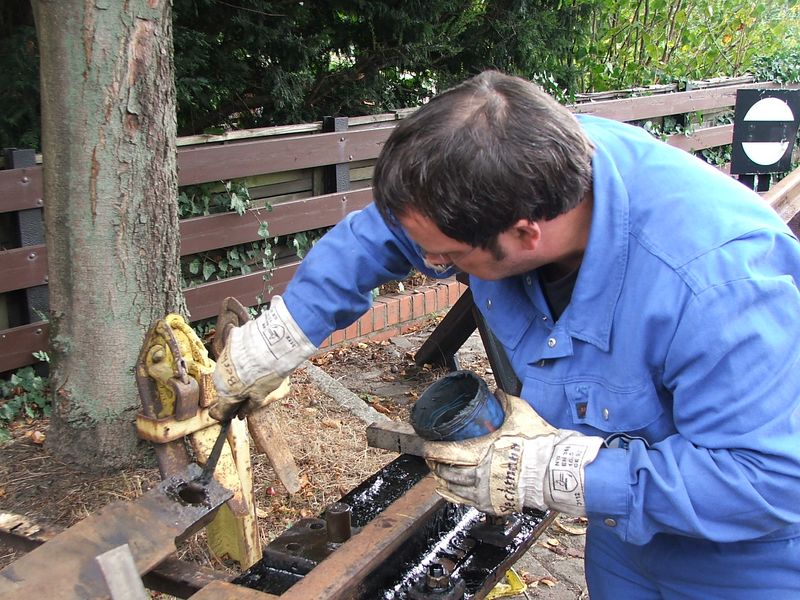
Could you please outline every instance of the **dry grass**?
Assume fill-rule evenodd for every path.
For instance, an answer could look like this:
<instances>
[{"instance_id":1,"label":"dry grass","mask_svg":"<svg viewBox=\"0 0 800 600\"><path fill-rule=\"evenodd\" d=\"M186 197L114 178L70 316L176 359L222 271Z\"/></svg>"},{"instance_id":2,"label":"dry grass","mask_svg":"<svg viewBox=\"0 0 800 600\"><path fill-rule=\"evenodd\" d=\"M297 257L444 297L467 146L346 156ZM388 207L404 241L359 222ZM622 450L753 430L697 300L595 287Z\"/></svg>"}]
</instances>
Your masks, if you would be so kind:
<instances>
[{"instance_id":1,"label":"dry grass","mask_svg":"<svg viewBox=\"0 0 800 600\"><path fill-rule=\"evenodd\" d=\"M279 482L266 456L253 455L254 486L262 545L267 543L300 518L314 516L392 459L395 454L367 447L364 424L308 383L303 370L298 370L293 377L293 391L274 412L280 421L301 473L304 487L291 497ZM31 442L28 436L21 435L17 440L0 448L0 509L21 514L47 524L68 527L109 503L118 500L134 500L161 480L156 466L128 470L108 475L94 475L82 472L62 463L43 446ZM235 570L235 565L226 560L220 560L208 553L204 535L201 531L179 548L179 557L219 569ZM10 563L18 555L0 545L0 567ZM40 430L46 430L46 423L34 424Z\"/></svg>"}]
</instances>

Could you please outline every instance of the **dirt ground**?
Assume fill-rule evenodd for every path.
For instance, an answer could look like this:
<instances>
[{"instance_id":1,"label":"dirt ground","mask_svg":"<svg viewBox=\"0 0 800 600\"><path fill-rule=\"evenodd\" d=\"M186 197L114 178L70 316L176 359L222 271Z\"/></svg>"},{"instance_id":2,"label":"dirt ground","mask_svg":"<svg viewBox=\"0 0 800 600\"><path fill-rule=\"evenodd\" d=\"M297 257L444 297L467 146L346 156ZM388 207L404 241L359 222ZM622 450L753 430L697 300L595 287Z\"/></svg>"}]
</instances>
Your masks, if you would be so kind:
<instances>
[{"instance_id":1,"label":"dirt ground","mask_svg":"<svg viewBox=\"0 0 800 600\"><path fill-rule=\"evenodd\" d=\"M304 487L291 497L278 481L265 457L254 455L254 484L262 544L267 543L300 518L315 516L397 455L367 446L364 422L328 394L322 392L309 371L318 368L375 410L397 420L406 420L416 398L433 381L445 373L442 369L414 365L414 352L434 328L439 319L433 318L419 324L407 334L382 342L363 342L341 346L318 354L311 361L314 366L297 370L292 377L292 391L276 412L300 470ZM13 442L0 447L0 510L22 514L45 523L68 527L108 503L117 500L132 500L159 482L159 475L153 459L139 467L104 476L83 473L63 464L41 444L47 422L33 422L18 430ZM178 557L235 574L238 570L235 563L214 557L207 551L202 531L179 548ZM461 366L475 371L493 385L492 374L481 347L474 344L460 351ZM568 533L557 529L547 540L555 553L560 550L557 536L581 534L573 525ZM19 555L0 544L0 568L11 562ZM539 578L549 586L548 576Z\"/></svg>"}]
</instances>

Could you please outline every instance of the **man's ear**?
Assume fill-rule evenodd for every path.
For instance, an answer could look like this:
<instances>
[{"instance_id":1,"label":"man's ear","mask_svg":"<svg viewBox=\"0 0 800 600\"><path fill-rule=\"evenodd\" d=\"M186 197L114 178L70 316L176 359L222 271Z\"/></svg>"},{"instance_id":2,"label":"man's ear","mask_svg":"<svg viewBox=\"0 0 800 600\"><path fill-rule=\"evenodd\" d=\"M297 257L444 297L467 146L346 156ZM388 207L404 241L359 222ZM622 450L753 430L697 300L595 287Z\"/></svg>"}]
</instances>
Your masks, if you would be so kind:
<instances>
[{"instance_id":1,"label":"man's ear","mask_svg":"<svg viewBox=\"0 0 800 600\"><path fill-rule=\"evenodd\" d=\"M521 249L530 251L535 249L541 239L542 231L538 222L532 221L525 219L521 219L511 226L513 238L521 247Z\"/></svg>"}]
</instances>

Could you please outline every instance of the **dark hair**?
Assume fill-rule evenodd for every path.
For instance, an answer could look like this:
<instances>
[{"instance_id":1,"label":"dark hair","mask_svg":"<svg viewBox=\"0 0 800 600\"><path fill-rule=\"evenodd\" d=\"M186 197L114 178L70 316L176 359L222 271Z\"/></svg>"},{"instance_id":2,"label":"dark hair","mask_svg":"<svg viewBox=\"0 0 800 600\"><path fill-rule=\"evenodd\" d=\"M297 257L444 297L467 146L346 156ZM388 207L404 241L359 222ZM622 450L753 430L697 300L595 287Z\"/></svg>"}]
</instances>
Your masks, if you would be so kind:
<instances>
[{"instance_id":1,"label":"dark hair","mask_svg":"<svg viewBox=\"0 0 800 600\"><path fill-rule=\"evenodd\" d=\"M390 222L412 210L429 218L448 236L474 246L491 247L499 234L521 219L535 221L551 219L575 207L583 198L591 183L591 157L594 149L573 114L532 82L495 71L486 71L437 96L398 125L388 139L377 160L373 181L376 203L384 218Z\"/></svg>"}]
</instances>

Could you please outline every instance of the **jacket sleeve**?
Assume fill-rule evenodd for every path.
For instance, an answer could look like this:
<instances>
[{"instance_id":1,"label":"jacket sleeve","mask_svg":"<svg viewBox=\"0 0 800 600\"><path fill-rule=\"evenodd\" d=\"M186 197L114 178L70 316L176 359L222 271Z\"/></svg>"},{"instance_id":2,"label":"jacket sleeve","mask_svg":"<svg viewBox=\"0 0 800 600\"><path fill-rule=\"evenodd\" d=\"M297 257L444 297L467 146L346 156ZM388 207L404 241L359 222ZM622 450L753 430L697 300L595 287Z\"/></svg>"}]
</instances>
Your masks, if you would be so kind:
<instances>
[{"instance_id":1,"label":"jacket sleeve","mask_svg":"<svg viewBox=\"0 0 800 600\"><path fill-rule=\"evenodd\" d=\"M642 545L661 532L704 538L720 542L740 541L800 531L800 502L796 501L800 490L800 344L796 343L800 297L794 278L777 270L770 274L730 281L698 292L683 312L664 365L664 384L672 393L672 411L677 432L649 447L641 441L632 441L627 449L604 449L586 469L586 493L588 513L627 541Z\"/></svg>"},{"instance_id":2,"label":"jacket sleeve","mask_svg":"<svg viewBox=\"0 0 800 600\"><path fill-rule=\"evenodd\" d=\"M312 343L318 346L328 335L355 322L372 305L372 290L386 282L405 278L413 267L429 276L441 278L452 275L453 271L437 273L426 267L418 247L399 226L390 226L383 219L373 203L364 209L350 214L322 237L306 255L282 297L291 315Z\"/></svg>"}]
</instances>

